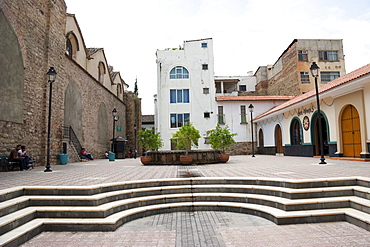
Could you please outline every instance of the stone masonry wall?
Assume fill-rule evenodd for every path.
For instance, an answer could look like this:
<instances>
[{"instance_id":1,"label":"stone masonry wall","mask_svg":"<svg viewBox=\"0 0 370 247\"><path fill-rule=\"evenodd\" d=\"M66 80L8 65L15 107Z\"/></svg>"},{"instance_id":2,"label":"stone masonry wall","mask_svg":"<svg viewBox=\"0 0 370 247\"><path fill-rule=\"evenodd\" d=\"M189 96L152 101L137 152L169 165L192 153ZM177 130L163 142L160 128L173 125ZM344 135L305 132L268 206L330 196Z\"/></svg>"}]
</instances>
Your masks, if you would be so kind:
<instances>
[{"instance_id":1,"label":"stone masonry wall","mask_svg":"<svg viewBox=\"0 0 370 247\"><path fill-rule=\"evenodd\" d=\"M37 165L46 165L46 150L49 98L49 91L50 85L47 81L46 73L52 65L57 72L56 80L53 84L51 131L51 165L58 164L57 155L62 152L62 128L64 121L64 111L74 109L64 109L65 92L69 82L74 82L80 89L83 107L82 118L82 137L81 144L95 156L99 156L109 149L109 139L105 145L98 142L98 112L99 106L103 101L107 110L107 116L111 117L111 108L119 108L121 112L126 112L126 105L113 94L99 83L76 63L65 55L65 46L66 6L64 0L0 0L0 8L9 22L17 37L21 49L24 69L23 123L16 123L9 121L0 121L0 154L7 154L18 144L27 145L30 155L37 160ZM107 124L107 131L111 131L111 125ZM0 78L0 87L2 82Z\"/></svg>"}]
</instances>

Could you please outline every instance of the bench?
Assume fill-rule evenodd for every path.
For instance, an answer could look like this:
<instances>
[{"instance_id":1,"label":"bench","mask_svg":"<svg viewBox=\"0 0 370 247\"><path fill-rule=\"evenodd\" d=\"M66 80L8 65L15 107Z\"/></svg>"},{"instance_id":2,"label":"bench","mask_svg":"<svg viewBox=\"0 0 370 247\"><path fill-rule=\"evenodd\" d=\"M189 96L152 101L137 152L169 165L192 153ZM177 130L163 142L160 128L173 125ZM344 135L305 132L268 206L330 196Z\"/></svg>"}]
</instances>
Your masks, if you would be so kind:
<instances>
[{"instance_id":1,"label":"bench","mask_svg":"<svg viewBox=\"0 0 370 247\"><path fill-rule=\"evenodd\" d=\"M12 172L17 165L18 167L18 162L12 161L9 160L9 155L0 155L0 168L2 167L7 171L9 171L8 166L12 165L11 170ZM29 167L32 167L32 169L34 168L34 164L36 161L37 160L30 159L29 163L30 161Z\"/></svg>"}]
</instances>

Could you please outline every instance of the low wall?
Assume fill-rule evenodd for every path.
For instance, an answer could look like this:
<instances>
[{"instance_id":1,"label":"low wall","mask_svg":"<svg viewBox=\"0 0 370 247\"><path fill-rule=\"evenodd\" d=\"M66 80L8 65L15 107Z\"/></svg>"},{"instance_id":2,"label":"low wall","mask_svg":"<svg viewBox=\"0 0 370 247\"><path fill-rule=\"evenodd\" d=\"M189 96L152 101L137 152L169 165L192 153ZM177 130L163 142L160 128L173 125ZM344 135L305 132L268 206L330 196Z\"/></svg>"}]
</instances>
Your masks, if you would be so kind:
<instances>
[{"instance_id":1,"label":"low wall","mask_svg":"<svg viewBox=\"0 0 370 247\"><path fill-rule=\"evenodd\" d=\"M186 155L186 151L171 150L173 151L150 151L146 154L151 157L152 157L152 164L157 165L155 164L166 165L181 165L180 160L180 156L185 155ZM191 150L190 152L189 150L189 155L193 157L193 164L204 164L217 163L219 162L218 158L218 154L222 153L221 152L217 150Z\"/></svg>"}]
</instances>

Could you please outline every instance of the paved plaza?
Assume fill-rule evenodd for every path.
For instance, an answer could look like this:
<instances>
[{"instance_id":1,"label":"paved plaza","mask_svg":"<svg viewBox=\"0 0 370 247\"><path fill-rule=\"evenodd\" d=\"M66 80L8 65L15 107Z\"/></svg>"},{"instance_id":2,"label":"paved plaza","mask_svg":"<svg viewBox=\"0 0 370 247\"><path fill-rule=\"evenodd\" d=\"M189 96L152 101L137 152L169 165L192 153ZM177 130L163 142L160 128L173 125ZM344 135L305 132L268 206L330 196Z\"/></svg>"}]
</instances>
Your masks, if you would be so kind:
<instances>
[{"instance_id":1,"label":"paved plaza","mask_svg":"<svg viewBox=\"0 0 370 247\"><path fill-rule=\"evenodd\" d=\"M199 212L181 212L156 215L143 218L126 223L114 232L44 232L27 242L22 246L169 246L370 246L370 232L346 222L288 225L279 226L265 219L254 216L227 212L219 212L201 211ZM52 166L53 173L43 173L44 167L37 167L30 171L24 171L0 172L0 183L3 189L16 186L49 185L78 186L148 179L178 178L185 174L206 177L259 177L282 178L294 178L298 179L361 176L370 178L370 162L335 160L327 159L327 165L319 165L319 158L272 156L258 155L253 158L249 156L232 156L227 164L219 164L184 166L143 166L138 159L124 159L111 162L107 160L95 160L91 161Z\"/></svg>"}]
</instances>

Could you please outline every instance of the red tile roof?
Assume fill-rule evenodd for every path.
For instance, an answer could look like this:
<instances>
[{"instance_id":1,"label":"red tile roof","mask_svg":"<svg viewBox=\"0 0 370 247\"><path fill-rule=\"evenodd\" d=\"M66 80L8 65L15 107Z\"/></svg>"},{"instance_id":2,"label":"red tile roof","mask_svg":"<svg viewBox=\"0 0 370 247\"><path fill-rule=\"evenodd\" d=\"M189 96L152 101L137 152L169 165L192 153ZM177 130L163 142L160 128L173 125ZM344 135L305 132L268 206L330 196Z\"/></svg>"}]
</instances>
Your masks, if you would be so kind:
<instances>
[{"instance_id":1,"label":"red tile roof","mask_svg":"<svg viewBox=\"0 0 370 247\"><path fill-rule=\"evenodd\" d=\"M319 94L344 84L370 73L370 64L368 64L343 76L336 79L318 88ZM312 90L304 94L300 95L295 98L275 107L268 111L262 114L254 119L258 119L277 111L293 105L307 99L315 96L316 94L315 89Z\"/></svg>"},{"instance_id":2,"label":"red tile roof","mask_svg":"<svg viewBox=\"0 0 370 247\"><path fill-rule=\"evenodd\" d=\"M272 95L273 96L222 96L216 97L216 101L258 101L277 100L290 100L296 97L297 96L291 95L286 96L280 95L276 96Z\"/></svg>"}]
</instances>

